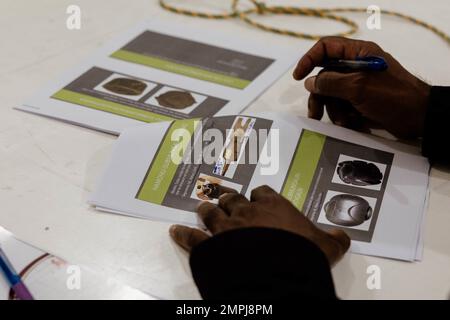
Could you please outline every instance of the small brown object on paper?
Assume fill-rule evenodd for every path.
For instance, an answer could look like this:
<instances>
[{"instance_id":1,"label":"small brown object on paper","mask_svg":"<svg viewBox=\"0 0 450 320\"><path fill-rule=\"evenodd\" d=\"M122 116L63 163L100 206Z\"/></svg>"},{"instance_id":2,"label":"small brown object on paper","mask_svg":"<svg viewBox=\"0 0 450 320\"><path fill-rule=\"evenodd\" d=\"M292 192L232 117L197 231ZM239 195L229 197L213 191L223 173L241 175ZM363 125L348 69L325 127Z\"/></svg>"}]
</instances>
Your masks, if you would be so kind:
<instances>
[{"instance_id":1,"label":"small brown object on paper","mask_svg":"<svg viewBox=\"0 0 450 320\"><path fill-rule=\"evenodd\" d=\"M107 89L107 90L117 94L130 95L136 96L141 94L146 89L147 85L143 82L138 80L126 78L116 78L103 85L103 88Z\"/></svg>"},{"instance_id":2,"label":"small brown object on paper","mask_svg":"<svg viewBox=\"0 0 450 320\"><path fill-rule=\"evenodd\" d=\"M193 105L196 102L193 96L189 92L172 90L159 95L156 99L161 106L170 108L175 109L183 109Z\"/></svg>"}]
</instances>

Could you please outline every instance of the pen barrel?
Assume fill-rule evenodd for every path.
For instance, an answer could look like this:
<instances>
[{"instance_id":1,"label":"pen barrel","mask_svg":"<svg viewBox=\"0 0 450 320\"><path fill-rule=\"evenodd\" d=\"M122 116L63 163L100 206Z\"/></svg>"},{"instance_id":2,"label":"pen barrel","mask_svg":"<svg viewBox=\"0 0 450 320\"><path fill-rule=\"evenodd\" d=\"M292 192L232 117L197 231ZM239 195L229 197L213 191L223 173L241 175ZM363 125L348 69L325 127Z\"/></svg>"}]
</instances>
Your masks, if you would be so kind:
<instances>
[{"instance_id":1,"label":"pen barrel","mask_svg":"<svg viewBox=\"0 0 450 320\"><path fill-rule=\"evenodd\" d=\"M23 283L24 282L19 282L12 287L12 288L15 293L17 298L21 300L34 300L33 296L31 294L27 288Z\"/></svg>"}]
</instances>

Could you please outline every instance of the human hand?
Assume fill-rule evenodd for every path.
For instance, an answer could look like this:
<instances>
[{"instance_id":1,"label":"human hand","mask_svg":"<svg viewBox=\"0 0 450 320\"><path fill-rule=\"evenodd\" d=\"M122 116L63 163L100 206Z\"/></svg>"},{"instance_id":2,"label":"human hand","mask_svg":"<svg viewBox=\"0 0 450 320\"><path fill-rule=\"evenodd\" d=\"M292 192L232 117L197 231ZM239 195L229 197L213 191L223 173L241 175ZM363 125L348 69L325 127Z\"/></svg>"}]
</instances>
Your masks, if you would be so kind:
<instances>
[{"instance_id":1,"label":"human hand","mask_svg":"<svg viewBox=\"0 0 450 320\"><path fill-rule=\"evenodd\" d=\"M331 232L326 232L319 229L285 198L267 186L260 186L252 191L250 201L239 193L227 193L220 196L218 206L208 202L202 202L197 209L199 216L212 235L231 230L250 227L262 227L279 229L295 233L306 238L314 243L323 251L331 265L335 264L344 254L350 246L350 238L342 231L337 229ZM207 240L211 236L201 230L179 225L173 225L170 229L170 235L176 243L188 251L203 241ZM295 252L295 248L291 249Z\"/></svg>"},{"instance_id":2,"label":"human hand","mask_svg":"<svg viewBox=\"0 0 450 320\"><path fill-rule=\"evenodd\" d=\"M425 118L430 86L413 75L400 65L391 55L384 51L376 43L337 37L327 37L320 40L302 57L294 71L293 76L296 80L302 80L316 67L325 63L327 59L346 59L353 60L358 57L379 56L385 59L388 65L388 69L380 72L357 72L341 73L324 69L316 76L306 78L305 87L310 93L308 105L308 116L318 120L322 118L325 105L331 121L335 124L352 129L368 132L370 128L380 127L401 138L416 138L423 135Z\"/></svg>"}]
</instances>

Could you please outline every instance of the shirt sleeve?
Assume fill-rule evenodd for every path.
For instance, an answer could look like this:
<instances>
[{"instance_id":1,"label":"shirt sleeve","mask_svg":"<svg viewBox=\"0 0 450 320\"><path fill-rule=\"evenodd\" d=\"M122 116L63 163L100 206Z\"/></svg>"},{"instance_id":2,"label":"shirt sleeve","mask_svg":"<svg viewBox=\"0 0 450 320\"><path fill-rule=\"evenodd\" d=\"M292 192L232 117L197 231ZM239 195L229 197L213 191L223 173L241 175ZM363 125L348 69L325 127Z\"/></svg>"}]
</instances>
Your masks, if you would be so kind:
<instances>
[{"instance_id":1,"label":"shirt sleeve","mask_svg":"<svg viewBox=\"0 0 450 320\"><path fill-rule=\"evenodd\" d=\"M295 298L336 299L335 291L328 261L323 252L313 243L305 238L293 233L276 229L266 228L244 228L221 233L201 243L192 250L190 261L193 277L203 299L290 299Z\"/></svg>"},{"instance_id":2,"label":"shirt sleeve","mask_svg":"<svg viewBox=\"0 0 450 320\"><path fill-rule=\"evenodd\" d=\"M441 87L435 86L431 88L429 103L426 114L424 135L422 143L422 152L424 156L428 157L432 164L437 163L437 164L450 165L450 149L449 145L450 139L450 87Z\"/></svg>"}]
</instances>

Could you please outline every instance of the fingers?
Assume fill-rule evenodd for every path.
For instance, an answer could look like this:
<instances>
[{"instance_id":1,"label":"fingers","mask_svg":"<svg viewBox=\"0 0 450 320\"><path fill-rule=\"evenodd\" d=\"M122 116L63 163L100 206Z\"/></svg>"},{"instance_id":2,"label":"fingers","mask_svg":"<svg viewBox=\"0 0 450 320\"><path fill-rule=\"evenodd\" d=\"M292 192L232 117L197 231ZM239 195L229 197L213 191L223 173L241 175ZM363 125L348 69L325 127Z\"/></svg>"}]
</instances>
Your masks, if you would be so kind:
<instances>
[{"instance_id":1,"label":"fingers","mask_svg":"<svg viewBox=\"0 0 450 320\"><path fill-rule=\"evenodd\" d=\"M327 232L316 229L315 235L319 236L311 241L315 242L324 253L328 260L331 266L335 265L344 255L347 250L349 249L351 241L345 232L339 229L332 229L331 231Z\"/></svg>"},{"instance_id":2,"label":"fingers","mask_svg":"<svg viewBox=\"0 0 450 320\"><path fill-rule=\"evenodd\" d=\"M221 207L227 213L231 215L233 212L237 212L248 207L250 203L248 199L244 196L242 194L236 193L227 193L222 195L219 199L219 207Z\"/></svg>"},{"instance_id":3,"label":"fingers","mask_svg":"<svg viewBox=\"0 0 450 320\"><path fill-rule=\"evenodd\" d=\"M370 133L370 128L375 127L375 124L371 122L367 119L352 106L352 104L347 101L342 99L323 96L315 94L311 94L308 101L308 117L313 119L320 120L322 119L325 107L330 120L336 125L362 132Z\"/></svg>"},{"instance_id":4,"label":"fingers","mask_svg":"<svg viewBox=\"0 0 450 320\"><path fill-rule=\"evenodd\" d=\"M328 234L335 240L338 245L338 252L336 252L335 262L337 262L348 250L350 246L351 242L351 240L347 234L343 231L339 229L334 229L328 232Z\"/></svg>"},{"instance_id":5,"label":"fingers","mask_svg":"<svg viewBox=\"0 0 450 320\"><path fill-rule=\"evenodd\" d=\"M327 112L331 121L335 124L344 127L348 128L355 129L361 124L357 122L360 115L351 104L347 101L341 99L335 98L328 98L325 102Z\"/></svg>"},{"instance_id":6,"label":"fingers","mask_svg":"<svg viewBox=\"0 0 450 320\"><path fill-rule=\"evenodd\" d=\"M220 231L224 228L228 218L227 214L219 207L209 202L204 201L197 208L198 215L208 229L214 234Z\"/></svg>"},{"instance_id":7,"label":"fingers","mask_svg":"<svg viewBox=\"0 0 450 320\"><path fill-rule=\"evenodd\" d=\"M220 189L220 195L226 194L229 193L239 193L236 190L228 187L224 186L221 185L219 191Z\"/></svg>"},{"instance_id":8,"label":"fingers","mask_svg":"<svg viewBox=\"0 0 450 320\"><path fill-rule=\"evenodd\" d=\"M321 120L323 116L324 112L324 100L323 96L314 94L310 94L308 102L308 117L317 120Z\"/></svg>"},{"instance_id":9,"label":"fingers","mask_svg":"<svg viewBox=\"0 0 450 320\"><path fill-rule=\"evenodd\" d=\"M306 89L310 92L314 94L337 98L346 100L354 104L358 104L361 100L367 76L359 72L349 73L343 73L331 71L322 71L316 76L307 78L304 84Z\"/></svg>"},{"instance_id":10,"label":"fingers","mask_svg":"<svg viewBox=\"0 0 450 320\"><path fill-rule=\"evenodd\" d=\"M209 238L209 236L201 230L185 226L177 225L172 225L169 230L170 235L173 240L181 247L189 252L197 245L203 241Z\"/></svg>"},{"instance_id":11,"label":"fingers","mask_svg":"<svg viewBox=\"0 0 450 320\"><path fill-rule=\"evenodd\" d=\"M384 52L379 46L371 42L356 40L340 37L325 37L320 40L301 58L296 67L293 74L294 79L301 80L307 76L315 67L320 66L328 59L350 59L352 60L359 56L360 57L371 55L380 55Z\"/></svg>"},{"instance_id":12,"label":"fingers","mask_svg":"<svg viewBox=\"0 0 450 320\"><path fill-rule=\"evenodd\" d=\"M326 102L326 109L330 119L333 123L339 126L358 131L363 132L370 133L370 128L368 125L368 121L358 112L346 101L339 99L330 99Z\"/></svg>"},{"instance_id":13,"label":"fingers","mask_svg":"<svg viewBox=\"0 0 450 320\"><path fill-rule=\"evenodd\" d=\"M279 196L279 194L267 185L263 185L261 186L256 188L252 190L251 194L250 201L255 202L263 202L274 197Z\"/></svg>"},{"instance_id":14,"label":"fingers","mask_svg":"<svg viewBox=\"0 0 450 320\"><path fill-rule=\"evenodd\" d=\"M328 58L340 58L353 59L349 54L355 51L346 50L346 45L350 50L351 46L348 44L350 43L348 39L335 37L331 38L326 37L320 40L301 58L296 67L293 74L294 79L300 80L307 76L315 67L319 66Z\"/></svg>"},{"instance_id":15,"label":"fingers","mask_svg":"<svg viewBox=\"0 0 450 320\"><path fill-rule=\"evenodd\" d=\"M339 229L334 229L329 232L329 233L341 246L342 249L344 254L349 248L351 243L351 240L347 234L343 231Z\"/></svg>"},{"instance_id":16,"label":"fingers","mask_svg":"<svg viewBox=\"0 0 450 320\"><path fill-rule=\"evenodd\" d=\"M349 102L345 100L337 98L326 97L323 99L326 106L327 113L330 119L334 124L350 129L362 132L369 133L371 132L371 122L365 117Z\"/></svg>"}]
</instances>

